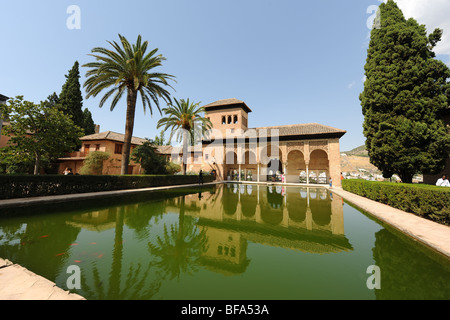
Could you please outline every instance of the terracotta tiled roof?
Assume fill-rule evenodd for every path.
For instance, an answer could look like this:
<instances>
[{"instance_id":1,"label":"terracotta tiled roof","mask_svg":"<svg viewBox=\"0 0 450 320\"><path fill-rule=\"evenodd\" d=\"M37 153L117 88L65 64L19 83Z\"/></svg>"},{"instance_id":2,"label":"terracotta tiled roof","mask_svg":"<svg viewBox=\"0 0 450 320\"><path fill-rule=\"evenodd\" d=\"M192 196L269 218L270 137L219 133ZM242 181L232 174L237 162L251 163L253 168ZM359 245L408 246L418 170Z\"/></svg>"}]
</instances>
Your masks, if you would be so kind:
<instances>
[{"instance_id":1,"label":"terracotta tiled roof","mask_svg":"<svg viewBox=\"0 0 450 320\"><path fill-rule=\"evenodd\" d=\"M104 132L88 135L81 138L79 139L83 141L102 140L109 140L121 142L124 142L125 138L125 135L123 134L118 133L110 131L105 131L107 132ZM136 137L132 137L131 143L135 145L141 145L147 140L140 138Z\"/></svg>"},{"instance_id":2,"label":"terracotta tiled roof","mask_svg":"<svg viewBox=\"0 0 450 320\"><path fill-rule=\"evenodd\" d=\"M273 130L278 130L280 136L308 135L315 135L335 133L338 134L342 134L342 135L346 133L346 131L332 127L316 123L310 123L306 124L286 125L282 126L260 127L253 129L257 131L257 135L261 137L265 130L267 130L267 134L269 135L273 134Z\"/></svg>"},{"instance_id":3,"label":"terracotta tiled roof","mask_svg":"<svg viewBox=\"0 0 450 320\"><path fill-rule=\"evenodd\" d=\"M158 153L161 154L171 154L173 147L169 145L167 146L156 146L157 150Z\"/></svg>"},{"instance_id":4,"label":"terracotta tiled roof","mask_svg":"<svg viewBox=\"0 0 450 320\"><path fill-rule=\"evenodd\" d=\"M237 105L242 105L247 112L252 112L252 110L246 105L244 101L239 100L235 98L230 98L232 99L225 99L216 101L212 103L208 104L203 107L206 109L211 108L215 108L219 107L221 108L229 106L229 107L233 107Z\"/></svg>"}]
</instances>

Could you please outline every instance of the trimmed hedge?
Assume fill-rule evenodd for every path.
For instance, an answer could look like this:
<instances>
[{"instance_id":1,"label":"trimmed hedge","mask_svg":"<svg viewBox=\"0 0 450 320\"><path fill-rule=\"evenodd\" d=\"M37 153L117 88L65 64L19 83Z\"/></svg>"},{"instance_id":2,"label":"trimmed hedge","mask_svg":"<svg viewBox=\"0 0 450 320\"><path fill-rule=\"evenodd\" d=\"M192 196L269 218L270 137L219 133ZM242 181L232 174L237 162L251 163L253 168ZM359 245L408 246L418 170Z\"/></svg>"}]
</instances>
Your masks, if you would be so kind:
<instances>
[{"instance_id":1,"label":"trimmed hedge","mask_svg":"<svg viewBox=\"0 0 450 320\"><path fill-rule=\"evenodd\" d=\"M342 181L342 185L343 189L356 194L379 202L404 211L409 212L445 225L450 225L450 188L418 184L409 184L371 181L346 179Z\"/></svg>"},{"instance_id":2,"label":"trimmed hedge","mask_svg":"<svg viewBox=\"0 0 450 320\"><path fill-rule=\"evenodd\" d=\"M133 189L173 185L194 184L199 183L199 177L195 175L145 175L141 176L129 175L122 176L108 175L73 175L69 176L59 175L41 175L37 176L25 175L0 175L0 199L7 199L46 196L94 192ZM203 179L205 183L213 181L212 176L204 175Z\"/></svg>"}]
</instances>

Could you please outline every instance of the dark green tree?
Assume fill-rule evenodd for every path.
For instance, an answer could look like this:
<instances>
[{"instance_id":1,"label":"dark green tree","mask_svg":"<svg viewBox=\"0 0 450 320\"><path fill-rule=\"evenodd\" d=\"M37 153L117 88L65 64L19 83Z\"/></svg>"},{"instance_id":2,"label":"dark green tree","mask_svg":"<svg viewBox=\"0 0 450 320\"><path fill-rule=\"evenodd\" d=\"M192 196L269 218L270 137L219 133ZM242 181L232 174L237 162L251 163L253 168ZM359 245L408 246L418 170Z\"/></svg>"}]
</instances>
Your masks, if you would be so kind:
<instances>
[{"instance_id":1,"label":"dark green tree","mask_svg":"<svg viewBox=\"0 0 450 320\"><path fill-rule=\"evenodd\" d=\"M78 61L76 61L66 77L66 81L59 96L58 109L68 116L70 116L75 125L83 128L84 117L82 109L83 103L83 99L79 80L80 76L79 69L79 65Z\"/></svg>"},{"instance_id":2,"label":"dark green tree","mask_svg":"<svg viewBox=\"0 0 450 320\"><path fill-rule=\"evenodd\" d=\"M55 91L53 94L49 95L46 101L43 102L48 106L49 106L53 107L58 106L59 102L59 96L58 96Z\"/></svg>"},{"instance_id":3,"label":"dark green tree","mask_svg":"<svg viewBox=\"0 0 450 320\"><path fill-rule=\"evenodd\" d=\"M399 175L403 183L411 183L414 173L436 173L443 169L450 145L450 137L445 127L442 117L443 112L448 106L446 91L448 87L447 80L450 76L450 70L443 62L436 59L433 49L441 39L442 30L436 29L428 37L425 25L420 25L413 19L406 20L402 12L393 0L380 4L379 13L372 31L365 68L366 81L360 97L364 119L363 127L367 148L371 162L381 170L386 177L395 173Z\"/></svg>"},{"instance_id":4,"label":"dark green tree","mask_svg":"<svg viewBox=\"0 0 450 320\"><path fill-rule=\"evenodd\" d=\"M91 112L87 109L89 108L85 108L83 112L83 128L86 136L87 135L94 134L95 132L95 124L93 120Z\"/></svg>"},{"instance_id":5,"label":"dark green tree","mask_svg":"<svg viewBox=\"0 0 450 320\"><path fill-rule=\"evenodd\" d=\"M153 141L147 139L142 145L138 146L133 150L131 158L135 162L139 163L144 170L146 174L166 174L167 172L166 168L167 162L166 158L156 153L156 148L154 145Z\"/></svg>"}]
</instances>

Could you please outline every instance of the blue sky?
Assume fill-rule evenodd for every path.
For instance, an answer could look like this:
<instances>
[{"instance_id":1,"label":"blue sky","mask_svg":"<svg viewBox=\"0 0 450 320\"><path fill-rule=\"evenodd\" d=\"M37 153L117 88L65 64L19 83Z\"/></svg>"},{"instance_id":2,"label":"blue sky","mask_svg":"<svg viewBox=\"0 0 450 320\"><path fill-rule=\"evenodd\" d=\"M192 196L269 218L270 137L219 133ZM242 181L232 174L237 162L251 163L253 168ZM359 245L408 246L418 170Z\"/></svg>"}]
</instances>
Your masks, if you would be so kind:
<instances>
[{"instance_id":1,"label":"blue sky","mask_svg":"<svg viewBox=\"0 0 450 320\"><path fill-rule=\"evenodd\" d=\"M236 98L245 101L253 111L249 118L249 126L254 127L316 122L348 131L341 140L341 150L346 151L363 144L362 124L363 120L359 98L363 88L364 67L370 31L366 25L370 16L369 7L381 3L376 0L316 0L312 1L286 0L271 1L267 0L172 0L158 1L130 0L126 1L106 0L87 1L79 0L52 0L32 1L17 0L0 2L2 17L0 21L1 42L0 59L0 93L7 96L23 95L26 100L37 102L44 100L53 92L60 93L66 75L76 60L82 65L94 59L88 55L93 47L110 47L106 40L118 40L119 32L134 43L139 34L168 59L158 71L174 75L177 81L170 92L177 99L185 98L205 104L221 99ZM124 98L112 113L107 105L99 109L99 98L84 99L83 106L91 110L95 122L101 125L101 131L124 132L126 103ZM142 105L138 103L134 132L134 136L154 138L158 133L155 125L161 116L155 106L151 117L149 111L144 115ZM80 7L80 29L69 30L66 23L69 16L67 9L71 4ZM82 86L85 80L86 68L80 68ZM447 54L437 55L447 63Z\"/></svg>"}]
</instances>

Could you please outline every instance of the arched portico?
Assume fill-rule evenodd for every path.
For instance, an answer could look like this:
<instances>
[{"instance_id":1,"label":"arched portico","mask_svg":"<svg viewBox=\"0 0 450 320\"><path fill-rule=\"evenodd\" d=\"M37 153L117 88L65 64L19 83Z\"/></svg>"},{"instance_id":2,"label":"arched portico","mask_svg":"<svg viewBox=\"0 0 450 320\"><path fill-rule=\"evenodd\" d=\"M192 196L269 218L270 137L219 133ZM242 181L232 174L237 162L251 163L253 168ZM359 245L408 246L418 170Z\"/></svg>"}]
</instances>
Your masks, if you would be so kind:
<instances>
[{"instance_id":1,"label":"arched portico","mask_svg":"<svg viewBox=\"0 0 450 320\"><path fill-rule=\"evenodd\" d=\"M260 149L259 158L260 159L259 164L259 177L261 181L273 181L273 179L276 181L281 181L280 177L285 168L282 161L283 157L283 153L279 147L270 145L267 145Z\"/></svg>"},{"instance_id":2,"label":"arched portico","mask_svg":"<svg viewBox=\"0 0 450 320\"><path fill-rule=\"evenodd\" d=\"M329 180L330 174L328 155L326 151L319 149L310 152L310 158L308 171L309 183L323 184L327 184Z\"/></svg>"}]
</instances>

